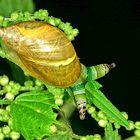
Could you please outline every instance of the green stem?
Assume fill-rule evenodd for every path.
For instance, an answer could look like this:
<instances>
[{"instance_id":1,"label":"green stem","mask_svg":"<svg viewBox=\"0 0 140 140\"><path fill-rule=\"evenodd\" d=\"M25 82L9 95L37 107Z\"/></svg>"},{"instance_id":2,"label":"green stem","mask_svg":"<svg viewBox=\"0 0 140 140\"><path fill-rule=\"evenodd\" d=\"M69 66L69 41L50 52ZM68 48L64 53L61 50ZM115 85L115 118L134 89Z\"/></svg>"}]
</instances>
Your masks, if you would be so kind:
<instances>
[{"instance_id":1,"label":"green stem","mask_svg":"<svg viewBox=\"0 0 140 140\"><path fill-rule=\"evenodd\" d=\"M68 119L71 117L76 108L76 105L73 99L69 98L64 104L61 108L61 109L65 115L65 118Z\"/></svg>"},{"instance_id":2,"label":"green stem","mask_svg":"<svg viewBox=\"0 0 140 140\"><path fill-rule=\"evenodd\" d=\"M63 110L59 109L59 113L60 117L59 121L58 121L55 123L61 127L66 129L66 132L70 132L69 133L73 139L78 140L82 137L76 134L75 135L70 125L69 124L68 118L66 118L65 113ZM71 114L71 113L70 112L70 114Z\"/></svg>"},{"instance_id":3,"label":"green stem","mask_svg":"<svg viewBox=\"0 0 140 140\"><path fill-rule=\"evenodd\" d=\"M106 127L105 128L105 140L113 140L113 127L111 123L108 123Z\"/></svg>"},{"instance_id":4,"label":"green stem","mask_svg":"<svg viewBox=\"0 0 140 140\"><path fill-rule=\"evenodd\" d=\"M76 134L71 131L72 138L78 140L80 140L80 138L83 137Z\"/></svg>"},{"instance_id":5,"label":"green stem","mask_svg":"<svg viewBox=\"0 0 140 140\"><path fill-rule=\"evenodd\" d=\"M66 132L65 130L65 133L69 133L72 138L76 140L78 140L83 136L80 136L74 133L72 129L68 123L68 122L63 121L59 121L59 123L57 120L56 124L60 126L61 128L65 128ZM59 132L61 135L61 133L64 134L64 130L63 132ZM62 119L61 118L61 120L62 120Z\"/></svg>"},{"instance_id":6,"label":"green stem","mask_svg":"<svg viewBox=\"0 0 140 140\"><path fill-rule=\"evenodd\" d=\"M13 101L5 100L0 100L0 105L11 104L12 102Z\"/></svg>"}]
</instances>

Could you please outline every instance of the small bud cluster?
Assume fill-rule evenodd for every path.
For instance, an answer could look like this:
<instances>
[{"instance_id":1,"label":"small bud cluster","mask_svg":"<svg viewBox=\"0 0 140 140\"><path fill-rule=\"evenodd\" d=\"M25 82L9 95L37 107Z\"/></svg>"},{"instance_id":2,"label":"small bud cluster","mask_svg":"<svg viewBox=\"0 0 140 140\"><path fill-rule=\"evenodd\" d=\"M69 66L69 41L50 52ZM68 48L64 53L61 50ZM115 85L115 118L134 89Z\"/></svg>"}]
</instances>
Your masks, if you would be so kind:
<instances>
[{"instance_id":1,"label":"small bud cluster","mask_svg":"<svg viewBox=\"0 0 140 140\"><path fill-rule=\"evenodd\" d=\"M102 127L107 127L105 126L109 123L107 122L110 122L114 124L114 128L117 129L121 128L120 127L120 124L116 123L118 122L115 122L106 116L104 112L100 111L97 111L95 107L90 105L87 105L87 110L90 115L91 113L91 117L95 119L98 123L99 126ZM136 129L140 129L140 123L138 122L137 121L134 125L134 122L129 120L128 119L128 114L126 112L122 112L122 114L128 121L130 126L129 129L126 130L134 130L136 127Z\"/></svg>"},{"instance_id":2,"label":"small bud cluster","mask_svg":"<svg viewBox=\"0 0 140 140\"><path fill-rule=\"evenodd\" d=\"M116 122L115 122L109 118L101 111L97 111L95 107L90 105L87 105L87 111L91 116L93 118L97 121L99 126L105 128L109 122L113 123L114 124L114 128L116 129L120 129L121 125ZM122 115L128 120L129 124L129 128L126 129L130 131L133 130L134 130L134 135L138 138L140 138L140 121L136 121L135 124L133 121L129 120L128 119L128 114L126 112L122 112ZM87 137L82 137L81 140L88 140Z\"/></svg>"},{"instance_id":3,"label":"small bud cluster","mask_svg":"<svg viewBox=\"0 0 140 140\"><path fill-rule=\"evenodd\" d=\"M64 102L63 101L64 93L65 92L61 91L58 93L54 94L55 100L55 104L59 106L62 106Z\"/></svg>"},{"instance_id":4,"label":"small bud cluster","mask_svg":"<svg viewBox=\"0 0 140 140\"><path fill-rule=\"evenodd\" d=\"M7 117L7 112L6 111L8 110L0 109L0 118L1 120L0 121L3 122L7 122L7 125L4 125L0 127L0 140L4 140L6 138L11 138L13 140L18 140L20 137L20 133L16 132L12 129L11 122L12 124L11 119L8 115Z\"/></svg>"},{"instance_id":5,"label":"small bud cluster","mask_svg":"<svg viewBox=\"0 0 140 140\"><path fill-rule=\"evenodd\" d=\"M78 29L74 29L69 22L64 23L61 19L51 16L49 16L49 14L47 10L39 9L41 10L37 11L33 14L32 14L28 12L15 12L11 14L10 18L5 18L1 16L0 17L0 26L5 27L10 26L8 25L12 25L16 23L27 21L33 21L38 20L46 22L50 24L59 28L65 33L69 40L71 40L71 41L75 39L75 38L78 34L79 33Z\"/></svg>"},{"instance_id":6,"label":"small bud cluster","mask_svg":"<svg viewBox=\"0 0 140 140\"><path fill-rule=\"evenodd\" d=\"M88 105L87 108L88 113L91 114L92 119L93 118L97 121L99 126L102 127L106 127L107 123L108 123L108 119L106 115L101 111L98 112L94 106L92 106Z\"/></svg>"},{"instance_id":7,"label":"small bud cluster","mask_svg":"<svg viewBox=\"0 0 140 140\"><path fill-rule=\"evenodd\" d=\"M51 86L47 85L47 87L49 91L50 92L54 95L55 103L57 106L62 106L64 102L63 101L64 93L64 89Z\"/></svg>"}]
</instances>

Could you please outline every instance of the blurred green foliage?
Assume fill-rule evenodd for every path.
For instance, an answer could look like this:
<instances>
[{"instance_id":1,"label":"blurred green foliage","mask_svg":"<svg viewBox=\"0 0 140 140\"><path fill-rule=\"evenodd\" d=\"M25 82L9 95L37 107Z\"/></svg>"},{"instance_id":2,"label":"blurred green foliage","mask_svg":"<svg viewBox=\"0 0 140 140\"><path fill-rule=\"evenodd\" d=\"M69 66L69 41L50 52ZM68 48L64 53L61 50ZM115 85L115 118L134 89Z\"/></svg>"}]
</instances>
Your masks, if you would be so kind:
<instances>
[{"instance_id":1,"label":"blurred green foliage","mask_svg":"<svg viewBox=\"0 0 140 140\"><path fill-rule=\"evenodd\" d=\"M4 16L5 17L9 17L10 14L15 11L20 11L25 12L23 11L28 11L32 13L34 12L35 6L32 0L0 0L0 15Z\"/></svg>"}]
</instances>

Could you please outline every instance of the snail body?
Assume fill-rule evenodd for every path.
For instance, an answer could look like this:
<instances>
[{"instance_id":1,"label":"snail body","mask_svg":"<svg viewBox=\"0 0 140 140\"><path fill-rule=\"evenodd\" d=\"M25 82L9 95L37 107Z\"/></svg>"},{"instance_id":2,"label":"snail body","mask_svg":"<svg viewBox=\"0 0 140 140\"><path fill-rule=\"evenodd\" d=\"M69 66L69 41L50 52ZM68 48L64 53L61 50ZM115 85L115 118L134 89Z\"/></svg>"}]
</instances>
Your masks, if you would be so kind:
<instances>
[{"instance_id":1,"label":"snail body","mask_svg":"<svg viewBox=\"0 0 140 140\"><path fill-rule=\"evenodd\" d=\"M75 100L79 111L80 118L82 121L85 117L86 107L86 102L85 89L84 87L86 82L89 81L95 80L102 77L109 72L110 69L115 67L114 63L109 65L107 64L102 64L94 66L88 67L81 64L78 58L74 48L71 42L66 36L60 29L49 24L44 22L38 21L30 21L28 22L22 22L8 27L0 28L0 35L5 45L5 50L8 55L8 59L16 64L24 70L29 75L41 80L46 84L60 88L70 87L75 96Z\"/></svg>"}]
</instances>

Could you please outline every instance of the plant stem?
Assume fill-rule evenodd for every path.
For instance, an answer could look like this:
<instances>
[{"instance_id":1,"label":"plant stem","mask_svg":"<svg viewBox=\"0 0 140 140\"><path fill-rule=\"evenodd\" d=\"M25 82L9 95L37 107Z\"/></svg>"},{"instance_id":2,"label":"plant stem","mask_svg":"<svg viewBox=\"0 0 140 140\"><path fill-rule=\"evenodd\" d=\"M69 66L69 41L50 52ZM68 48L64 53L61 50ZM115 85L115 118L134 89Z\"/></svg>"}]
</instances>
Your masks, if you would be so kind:
<instances>
[{"instance_id":1,"label":"plant stem","mask_svg":"<svg viewBox=\"0 0 140 140\"><path fill-rule=\"evenodd\" d=\"M70 125L69 126L69 122L68 119L71 115L74 110L72 112L70 111L69 110L70 113L67 114L67 118L65 115L65 111L69 108L66 108L70 106L67 104L66 107L62 108L65 110L60 109L59 112L60 117L59 122L56 123L61 127L65 128L68 133L70 134L73 139L78 140L82 137L74 133Z\"/></svg>"},{"instance_id":2,"label":"plant stem","mask_svg":"<svg viewBox=\"0 0 140 140\"><path fill-rule=\"evenodd\" d=\"M74 101L70 98L69 98L64 104L61 108L61 109L65 115L65 118L68 119L71 117L76 108L76 105Z\"/></svg>"},{"instance_id":3,"label":"plant stem","mask_svg":"<svg viewBox=\"0 0 140 140\"><path fill-rule=\"evenodd\" d=\"M0 100L0 105L11 104L12 102L13 101L5 100Z\"/></svg>"}]
</instances>

